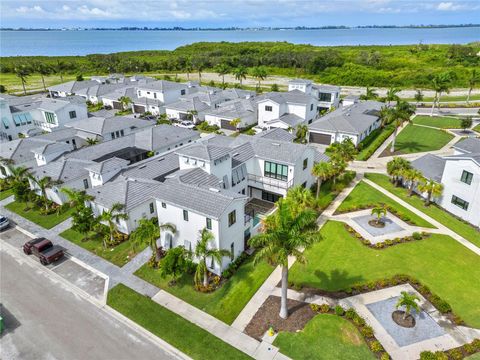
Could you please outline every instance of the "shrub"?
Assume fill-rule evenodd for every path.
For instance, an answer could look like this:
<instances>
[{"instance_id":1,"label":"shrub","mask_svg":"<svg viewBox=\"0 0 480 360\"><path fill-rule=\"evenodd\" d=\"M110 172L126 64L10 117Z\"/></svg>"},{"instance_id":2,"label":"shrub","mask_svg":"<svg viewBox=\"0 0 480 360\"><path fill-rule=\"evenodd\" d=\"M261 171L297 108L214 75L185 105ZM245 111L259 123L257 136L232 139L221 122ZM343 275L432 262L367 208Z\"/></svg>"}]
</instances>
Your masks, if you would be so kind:
<instances>
[{"instance_id":1,"label":"shrub","mask_svg":"<svg viewBox=\"0 0 480 360\"><path fill-rule=\"evenodd\" d=\"M441 351L434 352L428 351L422 351L420 355L420 360L448 360L448 356L444 353Z\"/></svg>"},{"instance_id":2,"label":"shrub","mask_svg":"<svg viewBox=\"0 0 480 360\"><path fill-rule=\"evenodd\" d=\"M327 304L324 304L320 305L319 309L321 313L328 313L330 310L330 306Z\"/></svg>"},{"instance_id":3,"label":"shrub","mask_svg":"<svg viewBox=\"0 0 480 360\"><path fill-rule=\"evenodd\" d=\"M442 313L447 313L452 311L452 309L449 303L448 303L444 300L438 297L437 295L433 295L430 300L432 303L437 309L439 311Z\"/></svg>"},{"instance_id":4,"label":"shrub","mask_svg":"<svg viewBox=\"0 0 480 360\"><path fill-rule=\"evenodd\" d=\"M476 351L474 346L470 343L468 343L464 345L463 348L467 354L472 354Z\"/></svg>"},{"instance_id":5,"label":"shrub","mask_svg":"<svg viewBox=\"0 0 480 360\"><path fill-rule=\"evenodd\" d=\"M358 315L356 315L353 319L354 324L358 326L364 326L366 323L364 319Z\"/></svg>"},{"instance_id":6,"label":"shrub","mask_svg":"<svg viewBox=\"0 0 480 360\"><path fill-rule=\"evenodd\" d=\"M338 306L335 306L334 310L336 315L339 316L343 316L345 314L345 310L340 305L336 305Z\"/></svg>"},{"instance_id":7,"label":"shrub","mask_svg":"<svg viewBox=\"0 0 480 360\"><path fill-rule=\"evenodd\" d=\"M320 305L313 303L312 304L311 302L310 307L313 312L319 312L320 306Z\"/></svg>"},{"instance_id":8,"label":"shrub","mask_svg":"<svg viewBox=\"0 0 480 360\"><path fill-rule=\"evenodd\" d=\"M380 358L382 360L388 360L390 359L390 355L389 357L388 353L384 352L384 354L383 352Z\"/></svg>"},{"instance_id":9,"label":"shrub","mask_svg":"<svg viewBox=\"0 0 480 360\"><path fill-rule=\"evenodd\" d=\"M455 360L459 360L463 359L463 354L461 350L457 348L456 348L448 351L448 355L450 359Z\"/></svg>"},{"instance_id":10,"label":"shrub","mask_svg":"<svg viewBox=\"0 0 480 360\"><path fill-rule=\"evenodd\" d=\"M370 338L374 336L374 333L373 328L367 325L364 325L360 330L360 331L364 337L366 337Z\"/></svg>"},{"instance_id":11,"label":"shrub","mask_svg":"<svg viewBox=\"0 0 480 360\"><path fill-rule=\"evenodd\" d=\"M480 339L474 339L470 344L472 345L475 350L476 351L480 351Z\"/></svg>"},{"instance_id":12,"label":"shrub","mask_svg":"<svg viewBox=\"0 0 480 360\"><path fill-rule=\"evenodd\" d=\"M353 318L358 315L357 314L355 310L356 309L350 308L345 312L345 317L349 319L353 319Z\"/></svg>"},{"instance_id":13,"label":"shrub","mask_svg":"<svg viewBox=\"0 0 480 360\"><path fill-rule=\"evenodd\" d=\"M384 350L380 342L375 340L370 343L370 348L373 352L377 353L382 351Z\"/></svg>"}]
</instances>

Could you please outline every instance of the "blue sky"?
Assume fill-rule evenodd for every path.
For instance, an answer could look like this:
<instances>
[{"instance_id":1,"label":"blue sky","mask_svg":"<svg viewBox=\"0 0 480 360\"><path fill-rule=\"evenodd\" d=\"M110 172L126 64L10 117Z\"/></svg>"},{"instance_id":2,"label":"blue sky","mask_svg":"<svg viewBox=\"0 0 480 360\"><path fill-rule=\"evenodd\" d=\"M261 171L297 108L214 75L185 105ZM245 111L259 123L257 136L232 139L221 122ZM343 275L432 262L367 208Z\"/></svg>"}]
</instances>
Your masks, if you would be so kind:
<instances>
[{"instance_id":1,"label":"blue sky","mask_svg":"<svg viewBox=\"0 0 480 360\"><path fill-rule=\"evenodd\" d=\"M139 0L0 0L1 27L111 27L130 26L169 27L173 26L194 27L216 27L283 26L374 25L445 24L480 23L480 0L416 0L331 0L327 1L287 0L168 0L143 1Z\"/></svg>"}]
</instances>

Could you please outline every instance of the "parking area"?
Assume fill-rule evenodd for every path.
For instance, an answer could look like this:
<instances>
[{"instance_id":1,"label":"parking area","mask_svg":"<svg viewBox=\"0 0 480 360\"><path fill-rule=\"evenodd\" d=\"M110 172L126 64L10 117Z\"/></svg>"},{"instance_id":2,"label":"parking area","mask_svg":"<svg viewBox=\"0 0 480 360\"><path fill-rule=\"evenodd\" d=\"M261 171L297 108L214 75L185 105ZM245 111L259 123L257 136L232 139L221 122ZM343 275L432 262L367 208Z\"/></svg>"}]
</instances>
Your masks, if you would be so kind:
<instances>
[{"instance_id":1,"label":"parking area","mask_svg":"<svg viewBox=\"0 0 480 360\"><path fill-rule=\"evenodd\" d=\"M108 284L108 278L104 275L84 264L75 258L70 256L65 252L67 256L56 262L46 266L52 271L99 302L105 303L106 299L106 292ZM24 243L31 239L31 237L13 227L0 233L0 238L7 243L21 251ZM39 261L35 256L22 254L24 256L34 261Z\"/></svg>"}]
</instances>

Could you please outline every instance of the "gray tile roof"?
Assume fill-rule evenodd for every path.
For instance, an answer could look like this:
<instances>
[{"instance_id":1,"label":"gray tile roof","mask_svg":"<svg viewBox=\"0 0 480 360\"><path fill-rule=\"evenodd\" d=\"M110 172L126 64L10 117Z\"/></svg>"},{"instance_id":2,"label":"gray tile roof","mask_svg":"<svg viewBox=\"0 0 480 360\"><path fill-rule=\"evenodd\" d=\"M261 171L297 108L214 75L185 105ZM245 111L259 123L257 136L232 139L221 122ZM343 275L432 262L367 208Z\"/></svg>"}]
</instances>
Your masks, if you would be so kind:
<instances>
[{"instance_id":1,"label":"gray tile roof","mask_svg":"<svg viewBox=\"0 0 480 360\"><path fill-rule=\"evenodd\" d=\"M316 85L312 87L316 88L319 92L340 92L341 88L339 86L325 85Z\"/></svg>"},{"instance_id":2,"label":"gray tile roof","mask_svg":"<svg viewBox=\"0 0 480 360\"><path fill-rule=\"evenodd\" d=\"M156 180L159 181L163 181L165 176L179 169L179 164L178 157L175 153L171 152L169 153L155 156L136 163L129 166L122 172L123 176L132 178Z\"/></svg>"},{"instance_id":3,"label":"gray tile roof","mask_svg":"<svg viewBox=\"0 0 480 360\"><path fill-rule=\"evenodd\" d=\"M108 172L121 169L126 168L129 163L129 161L120 158L114 157L108 159L98 163L95 163L91 165L86 168L89 172L90 171L100 174L108 173Z\"/></svg>"},{"instance_id":4,"label":"gray tile roof","mask_svg":"<svg viewBox=\"0 0 480 360\"><path fill-rule=\"evenodd\" d=\"M60 152L64 153L68 152L72 150L72 146L68 144L61 142L54 142L56 143L51 143L45 144L37 148L32 149L31 151L38 154L46 155Z\"/></svg>"},{"instance_id":5,"label":"gray tile roof","mask_svg":"<svg viewBox=\"0 0 480 360\"><path fill-rule=\"evenodd\" d=\"M191 98L184 98L178 101L169 104L165 106L166 108L185 112L190 111L197 111L198 113L203 112L210 109L210 105L205 102L201 101L201 99L196 95Z\"/></svg>"},{"instance_id":6,"label":"gray tile roof","mask_svg":"<svg viewBox=\"0 0 480 360\"><path fill-rule=\"evenodd\" d=\"M140 148L146 149L152 151L162 148L169 147L182 142L185 144L190 140L198 139L200 136L197 131L189 129L165 124L161 124L156 126L144 129L135 133L135 145Z\"/></svg>"},{"instance_id":7,"label":"gray tile roof","mask_svg":"<svg viewBox=\"0 0 480 360\"><path fill-rule=\"evenodd\" d=\"M284 114L278 119L274 119L267 122L267 124L274 123L279 121L282 122L290 127L294 128L298 125L303 123L305 120L297 115L295 114Z\"/></svg>"},{"instance_id":8,"label":"gray tile roof","mask_svg":"<svg viewBox=\"0 0 480 360\"><path fill-rule=\"evenodd\" d=\"M314 148L315 152L314 162L317 163L322 162L326 162L330 161L330 157L324 153L320 152L318 149Z\"/></svg>"},{"instance_id":9,"label":"gray tile roof","mask_svg":"<svg viewBox=\"0 0 480 360\"><path fill-rule=\"evenodd\" d=\"M266 139L283 141L292 142L295 138L295 136L289 132L284 129L280 128L273 128L259 133L254 136L265 138Z\"/></svg>"},{"instance_id":10,"label":"gray tile roof","mask_svg":"<svg viewBox=\"0 0 480 360\"><path fill-rule=\"evenodd\" d=\"M98 84L97 82L97 84L86 88L80 89L75 92L77 95L81 95L89 97L92 96L96 97L100 97L103 95L110 93L119 89L126 86L126 85L122 83L116 84Z\"/></svg>"},{"instance_id":11,"label":"gray tile roof","mask_svg":"<svg viewBox=\"0 0 480 360\"><path fill-rule=\"evenodd\" d=\"M312 84L312 81L307 79L295 78L297 79L293 79L289 81L289 83L294 84Z\"/></svg>"},{"instance_id":12,"label":"gray tile roof","mask_svg":"<svg viewBox=\"0 0 480 360\"><path fill-rule=\"evenodd\" d=\"M453 147L453 148L463 152L466 153L480 153L480 139L469 137L464 139L463 139L456 143Z\"/></svg>"},{"instance_id":13,"label":"gray tile roof","mask_svg":"<svg viewBox=\"0 0 480 360\"><path fill-rule=\"evenodd\" d=\"M57 180L61 181L65 183L79 178L88 178L89 176L88 170L85 168L94 164L94 162L88 160L70 159L61 159L36 168L32 172L37 178L41 178L47 176L51 177L53 180Z\"/></svg>"},{"instance_id":14,"label":"gray tile roof","mask_svg":"<svg viewBox=\"0 0 480 360\"><path fill-rule=\"evenodd\" d=\"M2 143L0 147L0 157L3 158L13 160L16 165L27 163L36 164L35 157L31 150L44 146L48 144L53 144L54 142L49 140L33 138L25 138L23 139L17 139L6 143Z\"/></svg>"},{"instance_id":15,"label":"gray tile roof","mask_svg":"<svg viewBox=\"0 0 480 360\"><path fill-rule=\"evenodd\" d=\"M41 134L34 137L36 138L54 141L62 141L70 139L75 137L77 133L76 129L64 127L65 128L59 128L45 134Z\"/></svg>"},{"instance_id":16,"label":"gray tile roof","mask_svg":"<svg viewBox=\"0 0 480 360\"><path fill-rule=\"evenodd\" d=\"M177 171L170 175L166 177L165 183L168 184L172 182L179 182L183 184L187 184L195 186L211 187L220 188L220 179L213 175L209 174L205 171L200 168L191 168Z\"/></svg>"},{"instance_id":17,"label":"gray tile roof","mask_svg":"<svg viewBox=\"0 0 480 360\"><path fill-rule=\"evenodd\" d=\"M70 93L74 93L79 90L82 89L97 85L100 84L96 81L94 80L87 80L83 81L71 81L64 83L48 87L48 90L53 91Z\"/></svg>"},{"instance_id":18,"label":"gray tile roof","mask_svg":"<svg viewBox=\"0 0 480 360\"><path fill-rule=\"evenodd\" d=\"M72 103L81 104L85 104L86 102L87 101L83 98L79 96L69 96L71 97L59 98L55 98L53 99L49 98L43 99L39 105L38 104L38 109L46 111L56 112L57 111Z\"/></svg>"},{"instance_id":19,"label":"gray tile roof","mask_svg":"<svg viewBox=\"0 0 480 360\"><path fill-rule=\"evenodd\" d=\"M122 116L116 116L108 118L96 117L91 117L71 122L65 125L65 126L91 133L99 135L105 135L117 131L127 129L139 129L153 126L152 122L146 120Z\"/></svg>"},{"instance_id":20,"label":"gray tile roof","mask_svg":"<svg viewBox=\"0 0 480 360\"><path fill-rule=\"evenodd\" d=\"M411 162L412 167L416 169L421 171L425 178L436 180L434 181L440 182L442 177L446 162L446 160L438 156L431 154L427 154Z\"/></svg>"},{"instance_id":21,"label":"gray tile roof","mask_svg":"<svg viewBox=\"0 0 480 360\"><path fill-rule=\"evenodd\" d=\"M186 89L188 86L185 84L169 81L161 80L157 80L159 81L150 82L145 84L139 85L138 84L138 89L141 90L152 90L164 92L165 91L175 90Z\"/></svg>"},{"instance_id":22,"label":"gray tile roof","mask_svg":"<svg viewBox=\"0 0 480 360\"><path fill-rule=\"evenodd\" d=\"M238 118L243 119L249 123L256 122L256 108L251 99L236 99L219 104L217 108L205 111L205 114L213 115L227 119L233 119ZM248 121L253 120L255 121Z\"/></svg>"},{"instance_id":23,"label":"gray tile roof","mask_svg":"<svg viewBox=\"0 0 480 360\"><path fill-rule=\"evenodd\" d=\"M444 159L449 160L459 160L470 159L477 163L480 167L480 152L475 152L477 153L469 153L453 155L444 157Z\"/></svg>"},{"instance_id":24,"label":"gray tile roof","mask_svg":"<svg viewBox=\"0 0 480 360\"><path fill-rule=\"evenodd\" d=\"M380 118L378 113L385 104L374 101L367 101L351 105L351 106L340 108L333 111L318 119L308 126L310 131L318 131L339 132L353 134L361 134L377 121Z\"/></svg>"},{"instance_id":25,"label":"gray tile roof","mask_svg":"<svg viewBox=\"0 0 480 360\"><path fill-rule=\"evenodd\" d=\"M214 161L226 156L229 156L231 150L227 148L203 143L199 143L177 150L176 153L183 156L191 157L197 159L208 161Z\"/></svg>"},{"instance_id":26,"label":"gray tile roof","mask_svg":"<svg viewBox=\"0 0 480 360\"><path fill-rule=\"evenodd\" d=\"M291 91L285 92L273 92L264 94L257 97L258 101L270 100L275 102L279 104L285 103L289 103L305 105L310 103L314 97L309 94L307 94L297 89Z\"/></svg>"},{"instance_id":27,"label":"gray tile roof","mask_svg":"<svg viewBox=\"0 0 480 360\"><path fill-rule=\"evenodd\" d=\"M87 160L92 160L100 158L106 155L126 148L135 146L135 134L131 134L123 137L108 141L102 142L98 144L82 148L68 154L64 157L73 158Z\"/></svg>"}]
</instances>

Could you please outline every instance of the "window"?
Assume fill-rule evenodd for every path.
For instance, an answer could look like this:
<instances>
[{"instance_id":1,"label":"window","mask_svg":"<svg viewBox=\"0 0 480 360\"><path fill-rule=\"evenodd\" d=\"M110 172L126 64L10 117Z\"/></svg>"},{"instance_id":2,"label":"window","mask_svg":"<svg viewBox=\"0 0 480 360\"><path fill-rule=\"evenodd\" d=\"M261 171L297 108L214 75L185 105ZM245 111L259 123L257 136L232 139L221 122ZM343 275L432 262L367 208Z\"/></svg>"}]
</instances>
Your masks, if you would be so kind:
<instances>
[{"instance_id":1,"label":"window","mask_svg":"<svg viewBox=\"0 0 480 360\"><path fill-rule=\"evenodd\" d=\"M184 240L184 248L189 251L191 252L192 250L191 242L187 240Z\"/></svg>"},{"instance_id":2,"label":"window","mask_svg":"<svg viewBox=\"0 0 480 360\"><path fill-rule=\"evenodd\" d=\"M303 160L303 170L305 170L308 166L308 158L307 158Z\"/></svg>"},{"instance_id":3,"label":"window","mask_svg":"<svg viewBox=\"0 0 480 360\"><path fill-rule=\"evenodd\" d=\"M180 95L185 95L186 94L186 90L184 89L182 89L180 93L182 94Z\"/></svg>"},{"instance_id":4,"label":"window","mask_svg":"<svg viewBox=\"0 0 480 360\"><path fill-rule=\"evenodd\" d=\"M76 118L76 111L70 111L69 114L70 119L72 119Z\"/></svg>"},{"instance_id":5,"label":"window","mask_svg":"<svg viewBox=\"0 0 480 360\"><path fill-rule=\"evenodd\" d=\"M166 208L167 207L166 203L162 202L161 204L162 208Z\"/></svg>"},{"instance_id":6,"label":"window","mask_svg":"<svg viewBox=\"0 0 480 360\"><path fill-rule=\"evenodd\" d=\"M228 225L229 227L233 225L234 223L235 225L236 219L236 211L234 210L228 214Z\"/></svg>"},{"instance_id":7,"label":"window","mask_svg":"<svg viewBox=\"0 0 480 360\"><path fill-rule=\"evenodd\" d=\"M213 229L212 228L212 223L210 218L206 218L206 228L209 230Z\"/></svg>"},{"instance_id":8,"label":"window","mask_svg":"<svg viewBox=\"0 0 480 360\"><path fill-rule=\"evenodd\" d=\"M264 191L262 191L262 200L263 200L274 203L275 201L276 203L281 196L279 195Z\"/></svg>"},{"instance_id":9,"label":"window","mask_svg":"<svg viewBox=\"0 0 480 360\"><path fill-rule=\"evenodd\" d=\"M267 177L273 178L284 181L287 181L288 177L288 166L274 163L267 161L265 161L264 168L264 176Z\"/></svg>"},{"instance_id":10,"label":"window","mask_svg":"<svg viewBox=\"0 0 480 360\"><path fill-rule=\"evenodd\" d=\"M188 212L187 210L183 210L183 217L184 221L188 221L189 220L188 217Z\"/></svg>"},{"instance_id":11,"label":"window","mask_svg":"<svg viewBox=\"0 0 480 360\"><path fill-rule=\"evenodd\" d=\"M88 189L89 187L88 180L87 179L83 179L83 184L85 189Z\"/></svg>"},{"instance_id":12,"label":"window","mask_svg":"<svg viewBox=\"0 0 480 360\"><path fill-rule=\"evenodd\" d=\"M124 130L120 130L120 134L123 138L124 134Z\"/></svg>"},{"instance_id":13,"label":"window","mask_svg":"<svg viewBox=\"0 0 480 360\"><path fill-rule=\"evenodd\" d=\"M319 101L331 102L331 97L333 96L329 93L320 93L319 96Z\"/></svg>"},{"instance_id":14,"label":"window","mask_svg":"<svg viewBox=\"0 0 480 360\"><path fill-rule=\"evenodd\" d=\"M235 256L234 248L234 244L232 241L230 248L230 257L231 261L233 261Z\"/></svg>"},{"instance_id":15,"label":"window","mask_svg":"<svg viewBox=\"0 0 480 360\"><path fill-rule=\"evenodd\" d=\"M314 106L315 105L311 104L310 109L310 111L312 111Z\"/></svg>"},{"instance_id":16,"label":"window","mask_svg":"<svg viewBox=\"0 0 480 360\"><path fill-rule=\"evenodd\" d=\"M2 117L2 121L5 128L6 129L10 128L9 127L9 122L7 118L6 117Z\"/></svg>"},{"instance_id":17,"label":"window","mask_svg":"<svg viewBox=\"0 0 480 360\"><path fill-rule=\"evenodd\" d=\"M76 143L75 139L72 139L72 144L76 149Z\"/></svg>"},{"instance_id":18,"label":"window","mask_svg":"<svg viewBox=\"0 0 480 360\"><path fill-rule=\"evenodd\" d=\"M210 268L213 269L214 269L215 264L214 259L212 256L210 263Z\"/></svg>"},{"instance_id":19,"label":"window","mask_svg":"<svg viewBox=\"0 0 480 360\"><path fill-rule=\"evenodd\" d=\"M48 123L54 124L56 123L55 120L55 114L50 112L45 112L44 115L45 113L45 118Z\"/></svg>"},{"instance_id":20,"label":"window","mask_svg":"<svg viewBox=\"0 0 480 360\"><path fill-rule=\"evenodd\" d=\"M265 107L265 111L272 112L273 109L272 106L270 106L266 105Z\"/></svg>"},{"instance_id":21,"label":"window","mask_svg":"<svg viewBox=\"0 0 480 360\"><path fill-rule=\"evenodd\" d=\"M113 132L111 132L111 138L114 139L115 139L115 133Z\"/></svg>"},{"instance_id":22,"label":"window","mask_svg":"<svg viewBox=\"0 0 480 360\"><path fill-rule=\"evenodd\" d=\"M467 210L469 205L470 204L466 201L457 197L458 196L453 195L451 201L451 203L459 207L464 210Z\"/></svg>"},{"instance_id":23,"label":"window","mask_svg":"<svg viewBox=\"0 0 480 360\"><path fill-rule=\"evenodd\" d=\"M149 204L150 214L153 214L154 212L154 204L152 203Z\"/></svg>"},{"instance_id":24,"label":"window","mask_svg":"<svg viewBox=\"0 0 480 360\"><path fill-rule=\"evenodd\" d=\"M301 187L302 185L302 188L306 188L307 186L307 182L305 181L306 182L302 183Z\"/></svg>"},{"instance_id":25,"label":"window","mask_svg":"<svg viewBox=\"0 0 480 360\"><path fill-rule=\"evenodd\" d=\"M473 174L465 170L462 172L461 181L469 185L472 183L473 175Z\"/></svg>"},{"instance_id":26,"label":"window","mask_svg":"<svg viewBox=\"0 0 480 360\"><path fill-rule=\"evenodd\" d=\"M120 135L119 131L116 131L115 134L117 138L121 136Z\"/></svg>"},{"instance_id":27,"label":"window","mask_svg":"<svg viewBox=\"0 0 480 360\"><path fill-rule=\"evenodd\" d=\"M157 93L155 93L153 94L155 99L157 98Z\"/></svg>"}]
</instances>

